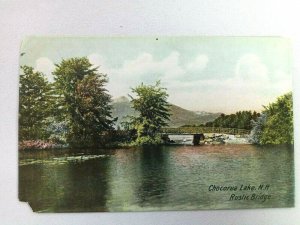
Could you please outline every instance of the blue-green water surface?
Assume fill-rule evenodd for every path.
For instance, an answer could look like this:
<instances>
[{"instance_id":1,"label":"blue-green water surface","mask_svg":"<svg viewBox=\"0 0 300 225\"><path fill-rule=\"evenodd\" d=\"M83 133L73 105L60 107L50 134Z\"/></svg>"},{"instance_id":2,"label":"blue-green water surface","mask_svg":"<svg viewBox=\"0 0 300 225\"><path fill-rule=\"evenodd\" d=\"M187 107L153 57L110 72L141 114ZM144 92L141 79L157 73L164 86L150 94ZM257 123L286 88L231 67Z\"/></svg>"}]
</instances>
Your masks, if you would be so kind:
<instances>
[{"instance_id":1,"label":"blue-green water surface","mask_svg":"<svg viewBox=\"0 0 300 225\"><path fill-rule=\"evenodd\" d=\"M19 200L28 202L34 211L45 212L117 211L190 210L277 207L292 207L294 203L294 173L293 146L267 146L261 147L250 145L215 145L189 146L180 145L176 146L166 146L92 151L88 150L52 150L19 152ZM243 187L253 186L255 190L239 190ZM223 186L222 190L217 191L213 186L218 187ZM223 190L225 187L232 188L237 190Z\"/></svg>"}]
</instances>

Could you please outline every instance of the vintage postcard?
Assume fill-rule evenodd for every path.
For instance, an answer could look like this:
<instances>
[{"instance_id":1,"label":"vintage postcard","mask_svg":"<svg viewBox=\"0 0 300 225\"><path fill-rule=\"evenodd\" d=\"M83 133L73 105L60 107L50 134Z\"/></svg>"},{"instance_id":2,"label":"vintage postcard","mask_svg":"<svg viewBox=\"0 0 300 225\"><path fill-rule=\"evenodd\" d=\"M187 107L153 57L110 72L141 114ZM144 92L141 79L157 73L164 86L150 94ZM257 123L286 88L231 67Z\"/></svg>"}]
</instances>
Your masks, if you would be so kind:
<instances>
[{"instance_id":1,"label":"vintage postcard","mask_svg":"<svg viewBox=\"0 0 300 225\"><path fill-rule=\"evenodd\" d=\"M22 44L20 54L19 97L19 200L28 203L34 212L92 212L229 209L294 207L294 152L291 44L288 39L277 37L27 37Z\"/></svg>"}]
</instances>

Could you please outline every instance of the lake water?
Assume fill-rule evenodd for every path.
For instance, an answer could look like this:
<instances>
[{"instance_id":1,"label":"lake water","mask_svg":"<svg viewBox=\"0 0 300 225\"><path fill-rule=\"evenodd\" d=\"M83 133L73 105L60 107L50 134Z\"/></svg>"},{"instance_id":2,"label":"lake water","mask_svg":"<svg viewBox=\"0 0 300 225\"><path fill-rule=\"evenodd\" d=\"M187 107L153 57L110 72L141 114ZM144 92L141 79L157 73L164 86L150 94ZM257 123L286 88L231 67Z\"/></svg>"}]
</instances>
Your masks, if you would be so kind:
<instances>
[{"instance_id":1,"label":"lake water","mask_svg":"<svg viewBox=\"0 0 300 225\"><path fill-rule=\"evenodd\" d=\"M70 150L55 150L28 152L19 152L19 200L29 202L34 211L45 212L112 211L134 211L177 210L219 209L242 208L281 207L292 207L294 203L294 173L293 146L269 146L259 147L251 145L208 145L198 146L179 145L156 147L90 151L78 150L74 152ZM237 190L231 190L213 191L213 185L218 186L237 188ZM241 186L254 186L254 190L240 190Z\"/></svg>"}]
</instances>

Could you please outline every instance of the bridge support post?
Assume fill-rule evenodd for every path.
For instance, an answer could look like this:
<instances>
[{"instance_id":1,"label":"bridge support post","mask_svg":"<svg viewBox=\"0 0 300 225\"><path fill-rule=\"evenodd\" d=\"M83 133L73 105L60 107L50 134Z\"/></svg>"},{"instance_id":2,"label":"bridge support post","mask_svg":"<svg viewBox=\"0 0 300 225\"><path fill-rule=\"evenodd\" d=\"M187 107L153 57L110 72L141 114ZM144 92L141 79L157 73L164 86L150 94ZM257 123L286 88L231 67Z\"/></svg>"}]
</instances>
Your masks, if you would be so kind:
<instances>
[{"instance_id":1,"label":"bridge support post","mask_svg":"<svg viewBox=\"0 0 300 225\"><path fill-rule=\"evenodd\" d=\"M163 134L162 136L161 134L161 139L162 139L164 143L169 143L170 141L170 137L169 139L168 134Z\"/></svg>"},{"instance_id":2,"label":"bridge support post","mask_svg":"<svg viewBox=\"0 0 300 225\"><path fill-rule=\"evenodd\" d=\"M193 144L195 145L199 145L200 142L201 134L194 134L193 137Z\"/></svg>"},{"instance_id":3,"label":"bridge support post","mask_svg":"<svg viewBox=\"0 0 300 225\"><path fill-rule=\"evenodd\" d=\"M200 140L204 140L205 138L204 134L202 133L198 134L194 134L193 137L193 144L195 145L199 145L200 144Z\"/></svg>"}]
</instances>

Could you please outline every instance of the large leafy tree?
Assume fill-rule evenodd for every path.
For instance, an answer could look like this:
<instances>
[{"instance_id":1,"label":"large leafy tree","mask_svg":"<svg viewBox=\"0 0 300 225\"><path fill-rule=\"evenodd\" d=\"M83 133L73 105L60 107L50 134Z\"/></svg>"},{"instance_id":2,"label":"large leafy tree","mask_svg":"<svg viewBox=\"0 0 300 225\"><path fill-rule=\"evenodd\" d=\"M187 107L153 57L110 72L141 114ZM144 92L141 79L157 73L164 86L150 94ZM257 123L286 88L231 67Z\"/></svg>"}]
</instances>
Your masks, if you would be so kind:
<instances>
[{"instance_id":1,"label":"large leafy tree","mask_svg":"<svg viewBox=\"0 0 300 225\"><path fill-rule=\"evenodd\" d=\"M292 93L290 92L286 94L277 98L276 102L272 103L268 106L267 106L263 112L266 116L266 120L262 130L260 141L261 144L292 144L294 140L293 135L293 108Z\"/></svg>"},{"instance_id":2,"label":"large leafy tree","mask_svg":"<svg viewBox=\"0 0 300 225\"><path fill-rule=\"evenodd\" d=\"M253 143L258 144L293 144L294 139L293 134L293 108L292 93L290 92L286 94L277 98L276 102L269 104L269 106L266 106L261 114L257 119L252 121L253 127L251 132L250 139Z\"/></svg>"},{"instance_id":3,"label":"large leafy tree","mask_svg":"<svg viewBox=\"0 0 300 225\"><path fill-rule=\"evenodd\" d=\"M142 144L148 144L155 143L161 141L157 134L163 126L167 126L170 115L169 110L170 105L167 101L168 93L167 95L166 89L160 86L159 80L155 85L144 85L143 83L135 88L132 88L132 92L136 96L134 97L130 95L132 107L138 112L139 112L139 116L131 118L131 124L133 128L137 131L137 143Z\"/></svg>"},{"instance_id":4,"label":"large leafy tree","mask_svg":"<svg viewBox=\"0 0 300 225\"><path fill-rule=\"evenodd\" d=\"M99 72L97 67L93 67L93 66L86 57L81 58L74 58L63 60L60 64L56 65L56 69L53 73L55 81L56 92L59 96L58 105L57 109L61 110L59 114L63 116L61 119L65 120L68 126L69 132L66 140L71 144L78 145L97 145L102 143L100 136L105 132L112 129L113 121L111 114L111 97L104 88L108 81L107 76Z\"/></svg>"},{"instance_id":5,"label":"large leafy tree","mask_svg":"<svg viewBox=\"0 0 300 225\"><path fill-rule=\"evenodd\" d=\"M22 74L20 75L19 90L19 136L20 140L30 140L43 139L47 137L47 131L46 133L47 123L47 118L51 113L51 108L53 101L52 102L51 84L49 84L44 74L34 71L33 67L25 66L21 66Z\"/></svg>"}]
</instances>

